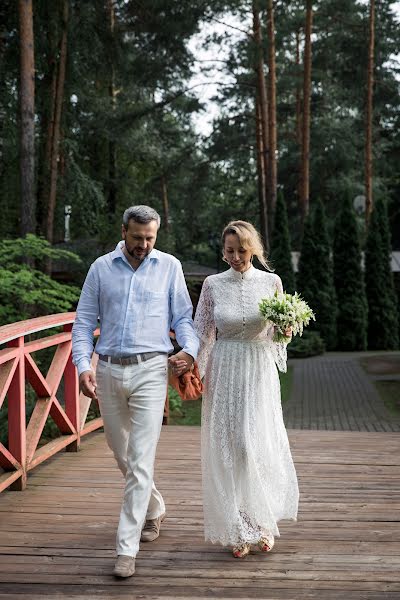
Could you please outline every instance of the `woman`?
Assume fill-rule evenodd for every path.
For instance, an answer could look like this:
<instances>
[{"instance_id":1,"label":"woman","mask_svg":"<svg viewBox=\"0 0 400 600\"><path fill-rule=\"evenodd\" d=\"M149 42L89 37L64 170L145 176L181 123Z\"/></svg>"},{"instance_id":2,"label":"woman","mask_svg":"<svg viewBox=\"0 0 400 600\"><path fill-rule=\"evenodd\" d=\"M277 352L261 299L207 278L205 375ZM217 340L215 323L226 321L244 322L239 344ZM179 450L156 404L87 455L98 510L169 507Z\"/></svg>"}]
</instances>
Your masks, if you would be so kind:
<instances>
[{"instance_id":1,"label":"woman","mask_svg":"<svg viewBox=\"0 0 400 600\"><path fill-rule=\"evenodd\" d=\"M233 547L233 556L242 558L249 554L252 545L257 545L262 551L269 552L274 544L274 536L280 536L277 524L281 519L296 519L298 503L298 485L282 415L279 378L276 366L282 371L286 371L286 345L272 342L274 327L263 320L258 305L261 299L282 290L282 283L277 275L256 269L252 264L253 255L268 269L260 237L252 225L244 221L232 221L222 233L223 259L232 267L226 272L208 277L204 282L195 318L195 327L201 341L198 361L201 375L205 374L202 419L202 461L205 540Z\"/></svg>"}]
</instances>

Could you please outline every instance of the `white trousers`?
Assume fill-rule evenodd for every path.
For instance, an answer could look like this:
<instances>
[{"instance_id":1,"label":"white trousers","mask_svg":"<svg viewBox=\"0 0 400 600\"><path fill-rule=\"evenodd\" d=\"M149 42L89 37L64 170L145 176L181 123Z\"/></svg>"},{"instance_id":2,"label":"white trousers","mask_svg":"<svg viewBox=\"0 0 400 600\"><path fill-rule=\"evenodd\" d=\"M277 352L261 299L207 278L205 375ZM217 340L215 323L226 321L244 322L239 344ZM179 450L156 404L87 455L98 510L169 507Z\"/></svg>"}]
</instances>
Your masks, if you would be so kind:
<instances>
[{"instance_id":1,"label":"white trousers","mask_svg":"<svg viewBox=\"0 0 400 600\"><path fill-rule=\"evenodd\" d=\"M157 518L165 512L165 506L162 496L156 488L153 479L155 454L161 430L167 387L167 355L159 355L151 359L134 365L123 366L99 360L96 369L97 391L101 413L103 418L106 438L126 482L117 535L116 551L118 555L136 556L139 546L141 533L145 520Z\"/></svg>"}]
</instances>

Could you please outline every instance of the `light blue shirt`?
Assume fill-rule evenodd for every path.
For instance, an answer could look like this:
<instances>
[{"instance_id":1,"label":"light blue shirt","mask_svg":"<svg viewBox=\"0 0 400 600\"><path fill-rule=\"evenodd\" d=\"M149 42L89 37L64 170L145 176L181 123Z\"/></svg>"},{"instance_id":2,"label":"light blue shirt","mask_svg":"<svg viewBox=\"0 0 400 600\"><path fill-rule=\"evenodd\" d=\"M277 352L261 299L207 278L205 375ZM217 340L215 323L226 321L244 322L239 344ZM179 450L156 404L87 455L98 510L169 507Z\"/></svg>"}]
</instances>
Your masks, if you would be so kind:
<instances>
[{"instance_id":1,"label":"light blue shirt","mask_svg":"<svg viewBox=\"0 0 400 600\"><path fill-rule=\"evenodd\" d=\"M199 342L193 326L192 315L193 308L187 289L181 265L175 257L157 250L153 249L136 270L132 268L122 250L124 242L119 242L115 250L97 259L90 268L82 289L72 333L72 345L73 361L80 373L91 369L91 358L93 351L93 333L100 317L100 335L96 345L96 353L118 357L124 357L139 353L155 351L169 353L173 348L169 336L170 328L175 331L177 341L184 351L196 359Z\"/></svg>"}]
</instances>

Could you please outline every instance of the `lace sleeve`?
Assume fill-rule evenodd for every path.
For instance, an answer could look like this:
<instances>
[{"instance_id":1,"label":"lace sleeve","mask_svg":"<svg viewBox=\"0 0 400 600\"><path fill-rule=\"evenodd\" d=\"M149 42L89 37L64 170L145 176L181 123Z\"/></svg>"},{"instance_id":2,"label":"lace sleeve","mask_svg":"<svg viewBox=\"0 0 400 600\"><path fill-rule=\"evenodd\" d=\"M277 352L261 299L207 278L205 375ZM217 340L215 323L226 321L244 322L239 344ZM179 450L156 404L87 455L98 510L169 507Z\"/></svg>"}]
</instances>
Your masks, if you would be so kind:
<instances>
[{"instance_id":1,"label":"lace sleeve","mask_svg":"<svg viewBox=\"0 0 400 600\"><path fill-rule=\"evenodd\" d=\"M199 367L200 375L203 379L206 370L208 359L216 339L216 329L214 319L214 306L210 283L206 277L203 285L195 315L194 323L196 332L200 340L200 346L197 360Z\"/></svg>"},{"instance_id":2,"label":"lace sleeve","mask_svg":"<svg viewBox=\"0 0 400 600\"><path fill-rule=\"evenodd\" d=\"M274 360L280 372L287 372L287 343L282 343L272 342L272 352ZM279 293L283 293L283 289L282 282L279 276L276 275L276 288ZM273 334L273 327L272 330L272 336Z\"/></svg>"}]
</instances>

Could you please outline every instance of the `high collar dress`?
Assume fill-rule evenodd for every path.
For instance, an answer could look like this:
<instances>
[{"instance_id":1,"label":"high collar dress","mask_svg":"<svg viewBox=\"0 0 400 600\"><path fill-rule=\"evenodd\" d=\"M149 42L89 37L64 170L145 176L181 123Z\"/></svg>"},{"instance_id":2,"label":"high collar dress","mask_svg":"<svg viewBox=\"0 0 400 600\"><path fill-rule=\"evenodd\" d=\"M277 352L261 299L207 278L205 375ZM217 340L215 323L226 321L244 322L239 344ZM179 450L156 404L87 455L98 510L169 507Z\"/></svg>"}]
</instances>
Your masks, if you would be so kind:
<instances>
[{"instance_id":1,"label":"high collar dress","mask_svg":"<svg viewBox=\"0 0 400 600\"><path fill-rule=\"evenodd\" d=\"M252 266L242 274L231 269L223 273L208 277L204 282L195 317L195 328L200 338L199 367L205 383L202 411L202 471L205 538L211 542L234 546L244 543L257 543L261 537L270 535L279 536L278 522L283 519L296 520L299 494L297 479L282 414L279 376L277 368L286 372L286 345L273 342L273 325L265 322L259 311L259 302L263 298L272 296L276 290L282 291L282 283L277 275L258 270Z\"/></svg>"}]
</instances>

